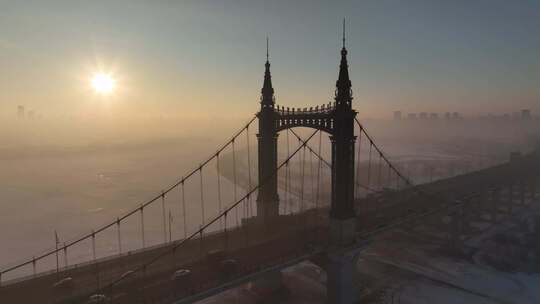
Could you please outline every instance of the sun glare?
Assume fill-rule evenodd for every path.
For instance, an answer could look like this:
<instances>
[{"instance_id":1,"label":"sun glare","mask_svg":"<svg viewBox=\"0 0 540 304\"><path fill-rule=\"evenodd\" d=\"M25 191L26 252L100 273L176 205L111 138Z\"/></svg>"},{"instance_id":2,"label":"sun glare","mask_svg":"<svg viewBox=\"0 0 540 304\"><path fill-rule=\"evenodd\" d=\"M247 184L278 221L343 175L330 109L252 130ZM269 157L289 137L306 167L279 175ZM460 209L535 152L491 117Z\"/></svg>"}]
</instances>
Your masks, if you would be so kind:
<instances>
[{"instance_id":1,"label":"sun glare","mask_svg":"<svg viewBox=\"0 0 540 304\"><path fill-rule=\"evenodd\" d=\"M94 91L100 94L108 94L112 92L115 88L116 82L114 78L109 74L103 73L97 73L92 77L91 84Z\"/></svg>"}]
</instances>

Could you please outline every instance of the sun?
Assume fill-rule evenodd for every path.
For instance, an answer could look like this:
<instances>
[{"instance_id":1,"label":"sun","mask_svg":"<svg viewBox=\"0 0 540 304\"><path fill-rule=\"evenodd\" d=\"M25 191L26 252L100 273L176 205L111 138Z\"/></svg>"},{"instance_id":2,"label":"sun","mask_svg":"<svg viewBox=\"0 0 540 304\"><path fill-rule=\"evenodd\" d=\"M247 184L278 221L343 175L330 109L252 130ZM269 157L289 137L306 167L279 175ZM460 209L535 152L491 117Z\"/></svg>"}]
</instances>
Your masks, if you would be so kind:
<instances>
[{"instance_id":1,"label":"sun","mask_svg":"<svg viewBox=\"0 0 540 304\"><path fill-rule=\"evenodd\" d=\"M104 73L97 73L92 77L91 81L91 85L95 92L104 95L109 94L113 92L116 86L116 81L110 74Z\"/></svg>"}]
</instances>

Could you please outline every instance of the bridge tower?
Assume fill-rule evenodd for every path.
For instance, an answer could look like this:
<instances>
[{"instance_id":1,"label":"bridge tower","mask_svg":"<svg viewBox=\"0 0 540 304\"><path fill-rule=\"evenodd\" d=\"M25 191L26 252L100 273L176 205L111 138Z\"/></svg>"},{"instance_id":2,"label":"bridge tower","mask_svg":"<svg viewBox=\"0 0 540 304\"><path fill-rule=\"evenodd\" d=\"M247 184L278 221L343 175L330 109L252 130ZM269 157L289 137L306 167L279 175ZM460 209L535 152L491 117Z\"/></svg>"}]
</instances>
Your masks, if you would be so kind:
<instances>
[{"instance_id":1,"label":"bridge tower","mask_svg":"<svg viewBox=\"0 0 540 304\"><path fill-rule=\"evenodd\" d=\"M350 304L354 302L354 288L353 275L359 250L350 251L343 248L355 242L356 221L354 207L354 188L355 184L354 167L355 144L356 138L354 134L354 122L357 112L352 109L352 93L348 70L347 53L345 45L345 19L343 25L343 43L341 51L341 59L338 79L336 83L335 106L333 113L333 126L331 136L332 174L331 179L332 185L330 219L331 242L336 250L328 253L328 263L326 267L327 277L327 303Z\"/></svg>"},{"instance_id":2,"label":"bridge tower","mask_svg":"<svg viewBox=\"0 0 540 304\"><path fill-rule=\"evenodd\" d=\"M357 112L352 109L352 98L351 82L349 78L347 56L347 51L345 45L345 28L343 28L343 45L341 51L341 59L338 79L336 82L335 105L333 116L333 131L330 137L331 141L332 169L332 195L330 217L333 221L339 222L340 231L345 232L346 227L350 226L351 220L355 218L354 205L354 163L355 147L354 122ZM351 241L344 238L346 235L339 233L337 241Z\"/></svg>"},{"instance_id":3,"label":"bridge tower","mask_svg":"<svg viewBox=\"0 0 540 304\"><path fill-rule=\"evenodd\" d=\"M278 134L275 127L276 121L274 90L272 86L270 68L268 48L268 37L267 40L267 47L264 80L263 86L261 92L260 111L257 115L259 123L259 131L257 135L258 141L258 178L259 182L262 186L259 190L257 200L257 216L265 218L278 215L279 211L279 202L277 178L277 142Z\"/></svg>"},{"instance_id":4,"label":"bridge tower","mask_svg":"<svg viewBox=\"0 0 540 304\"><path fill-rule=\"evenodd\" d=\"M355 146L354 123L357 112L352 109L352 99L351 82L349 78L347 56L347 50L345 46L345 21L343 27L343 45L341 51L341 59L338 79L336 83L334 102L327 105L301 109L291 109L275 105L274 92L271 81L270 68L268 57L268 39L267 43L267 57L263 88L261 92L260 111L257 115L259 121L258 146L259 181L260 187L257 202L257 215L265 219L269 217L279 215L279 202L277 176L277 144L278 132L295 127L307 127L316 129L326 132L330 135L332 160L330 226L331 243L335 249L329 256L329 262L327 266L328 280L328 298L331 303L348 304L353 302L353 293L354 289L352 278L357 252L348 252L347 245L351 245L355 240L356 220L354 208L354 188ZM267 278L267 282L278 282L279 276L276 272L273 280Z\"/></svg>"}]
</instances>

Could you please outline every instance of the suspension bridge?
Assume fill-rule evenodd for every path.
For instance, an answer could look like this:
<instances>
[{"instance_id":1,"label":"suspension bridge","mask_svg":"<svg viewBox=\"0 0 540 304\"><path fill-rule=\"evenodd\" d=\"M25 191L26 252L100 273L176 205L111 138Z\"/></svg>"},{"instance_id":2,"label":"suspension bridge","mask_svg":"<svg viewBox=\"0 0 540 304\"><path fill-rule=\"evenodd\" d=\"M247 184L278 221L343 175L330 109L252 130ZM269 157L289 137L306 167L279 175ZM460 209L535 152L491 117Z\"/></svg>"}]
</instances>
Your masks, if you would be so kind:
<instances>
[{"instance_id":1,"label":"suspension bridge","mask_svg":"<svg viewBox=\"0 0 540 304\"><path fill-rule=\"evenodd\" d=\"M414 184L377 144L356 116L348 70L347 53L344 38L335 96L333 102L309 108L294 108L276 104L267 54L259 112L210 156L150 200L134 205L132 210L83 235L65 242L57 242L54 248L0 269L0 303L192 303L248 282L254 291L262 294L279 289L282 269L306 260L314 262L327 272L327 295L329 303L352 303L354 299L353 273L356 258L374 236L386 230L428 219L435 222L453 248L458 248L468 236L477 232L474 223L487 222L491 224L536 201L540 167L539 151L514 156L509 162L471 172L418 185ZM159 224L159 236L149 232L148 221ZM443 215L452 218L447 224L439 220ZM297 127L308 128L309 132L298 132Z\"/></svg>"}]
</instances>

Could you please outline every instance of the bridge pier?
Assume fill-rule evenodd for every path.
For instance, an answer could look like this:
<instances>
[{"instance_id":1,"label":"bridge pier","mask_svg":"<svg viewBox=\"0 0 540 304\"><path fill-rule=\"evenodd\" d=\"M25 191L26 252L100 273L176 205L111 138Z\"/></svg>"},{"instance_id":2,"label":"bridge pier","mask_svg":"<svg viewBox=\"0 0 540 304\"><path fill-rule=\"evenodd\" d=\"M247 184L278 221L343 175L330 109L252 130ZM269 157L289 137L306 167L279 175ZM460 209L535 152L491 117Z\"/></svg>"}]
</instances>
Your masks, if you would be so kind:
<instances>
[{"instance_id":1,"label":"bridge pier","mask_svg":"<svg viewBox=\"0 0 540 304\"><path fill-rule=\"evenodd\" d=\"M287 289L283 283L283 279L281 271L277 270L266 274L263 276L252 281L248 284L248 288L257 298L256 303L273 303L285 297L287 293Z\"/></svg>"},{"instance_id":2,"label":"bridge pier","mask_svg":"<svg viewBox=\"0 0 540 304\"><path fill-rule=\"evenodd\" d=\"M511 214L513 213L514 197L514 185L513 181L511 181L508 186L508 213Z\"/></svg>"},{"instance_id":3,"label":"bridge pier","mask_svg":"<svg viewBox=\"0 0 540 304\"><path fill-rule=\"evenodd\" d=\"M525 183L522 179L519 183L519 187L520 203L522 205L526 205L526 199L525 195L526 191L525 192L526 188Z\"/></svg>"},{"instance_id":4,"label":"bridge pier","mask_svg":"<svg viewBox=\"0 0 540 304\"><path fill-rule=\"evenodd\" d=\"M493 189L491 193L491 220L494 222L496 222L498 218L499 209L500 197L500 190L496 188L497 189Z\"/></svg>"},{"instance_id":5,"label":"bridge pier","mask_svg":"<svg viewBox=\"0 0 540 304\"><path fill-rule=\"evenodd\" d=\"M529 186L530 196L532 203L534 203L536 199L537 194L536 191L537 187L536 186L536 180L533 179L533 180L529 182Z\"/></svg>"},{"instance_id":6,"label":"bridge pier","mask_svg":"<svg viewBox=\"0 0 540 304\"><path fill-rule=\"evenodd\" d=\"M353 255L349 255L345 253L337 253L328 255L327 276L327 303L332 304L351 304L355 302L355 297L353 279L353 274L355 270L356 259Z\"/></svg>"},{"instance_id":7,"label":"bridge pier","mask_svg":"<svg viewBox=\"0 0 540 304\"><path fill-rule=\"evenodd\" d=\"M456 254L460 253L463 246L463 241L462 236L464 232L464 210L463 206L459 206L452 216L451 224L449 228L450 230L449 235L449 248L452 253Z\"/></svg>"}]
</instances>

